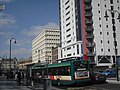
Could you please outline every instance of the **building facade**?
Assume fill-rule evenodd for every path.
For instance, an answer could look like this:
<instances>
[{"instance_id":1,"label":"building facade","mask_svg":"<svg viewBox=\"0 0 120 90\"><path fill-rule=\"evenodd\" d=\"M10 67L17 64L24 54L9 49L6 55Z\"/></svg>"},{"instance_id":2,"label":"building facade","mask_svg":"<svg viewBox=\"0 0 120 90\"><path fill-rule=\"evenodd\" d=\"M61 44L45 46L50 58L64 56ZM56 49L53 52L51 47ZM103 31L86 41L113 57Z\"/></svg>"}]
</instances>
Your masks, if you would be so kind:
<instances>
[{"instance_id":1,"label":"building facade","mask_svg":"<svg viewBox=\"0 0 120 90\"><path fill-rule=\"evenodd\" d=\"M12 70L14 70L17 69L17 59L15 58L14 59L11 59L11 64L10 64L10 59L9 58L3 58L0 60L0 67L4 71L10 70L10 67L11 67ZM10 66L11 65L11 66Z\"/></svg>"},{"instance_id":2,"label":"building facade","mask_svg":"<svg viewBox=\"0 0 120 90\"><path fill-rule=\"evenodd\" d=\"M17 68L18 66L19 70L26 70L27 69L27 65L32 64L32 57L24 59L18 61Z\"/></svg>"},{"instance_id":3,"label":"building facade","mask_svg":"<svg viewBox=\"0 0 120 90\"><path fill-rule=\"evenodd\" d=\"M67 43L68 40L72 41L72 43L76 43L75 42L71 40L73 40L75 34L76 40L74 41L78 41L77 36L78 34L81 38L80 37L79 41L83 41L81 43L83 49L79 48L81 50L83 50L84 61L85 60L90 60L91 62L95 62L97 66L112 66L115 62L116 64L115 57L115 52L114 37L113 32L114 34L113 27L114 27L115 28L116 34L116 40L117 46L116 44L117 57L120 57L120 35L120 23L117 19L120 12L120 0L60 0L60 16L61 34L61 43L63 51L63 58L65 54L67 56L67 50L66 53L64 52L64 48L68 49L66 48L71 45ZM119 13L114 13L114 22L113 21L112 18L110 10L117 10L118 12ZM106 12L106 10L109 17L107 18L104 17ZM69 51L72 53L73 53L73 51ZM74 35L70 35L74 33ZM114 26L113 26L113 22L114 24ZM78 29L79 32L77 32ZM72 36L73 38L70 37ZM79 25L79 29L78 27ZM83 51L79 51L81 52ZM81 56L80 54L79 56ZM71 33L68 33L69 32ZM76 35L75 33L76 32ZM68 39L69 37L69 40Z\"/></svg>"},{"instance_id":4,"label":"building facade","mask_svg":"<svg viewBox=\"0 0 120 90\"><path fill-rule=\"evenodd\" d=\"M32 42L32 62L35 63L39 63L37 62L44 63L51 63L52 57L52 47L55 47L59 45L60 43L60 30L58 29L49 28L45 28Z\"/></svg>"},{"instance_id":5,"label":"building facade","mask_svg":"<svg viewBox=\"0 0 120 90\"><path fill-rule=\"evenodd\" d=\"M62 57L61 52L61 47L57 46L59 47L53 47L52 50L52 63L57 63L57 60L61 59L61 55Z\"/></svg>"},{"instance_id":6,"label":"building facade","mask_svg":"<svg viewBox=\"0 0 120 90\"><path fill-rule=\"evenodd\" d=\"M60 22L61 38L61 42L62 54L62 58L75 57L81 57L83 56L82 43L82 36L81 27L82 29L81 23L80 12L80 8L78 8L80 4L78 4L78 1L80 0L60 0Z\"/></svg>"}]
</instances>

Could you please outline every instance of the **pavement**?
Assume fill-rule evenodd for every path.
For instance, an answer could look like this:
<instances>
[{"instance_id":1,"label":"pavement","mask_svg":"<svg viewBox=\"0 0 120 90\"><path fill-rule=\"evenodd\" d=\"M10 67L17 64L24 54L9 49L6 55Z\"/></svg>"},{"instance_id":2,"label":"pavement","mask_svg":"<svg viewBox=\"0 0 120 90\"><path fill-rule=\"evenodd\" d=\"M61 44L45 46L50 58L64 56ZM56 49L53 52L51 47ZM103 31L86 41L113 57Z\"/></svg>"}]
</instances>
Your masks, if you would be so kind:
<instances>
[{"instance_id":1,"label":"pavement","mask_svg":"<svg viewBox=\"0 0 120 90\"><path fill-rule=\"evenodd\" d=\"M7 80L5 76L0 76L0 90L46 90L46 89L43 88L47 88L43 85L43 83L34 84L34 86L29 86L25 84L25 81L23 81L22 80L21 85L17 85L17 82L14 80ZM52 89L51 90L65 90L63 89L62 89L52 86L47 87ZM48 90L50 89L47 89L47 90Z\"/></svg>"},{"instance_id":2,"label":"pavement","mask_svg":"<svg viewBox=\"0 0 120 90\"><path fill-rule=\"evenodd\" d=\"M116 78L107 78L106 82L113 84L120 84L120 79L118 82Z\"/></svg>"},{"instance_id":3,"label":"pavement","mask_svg":"<svg viewBox=\"0 0 120 90\"><path fill-rule=\"evenodd\" d=\"M0 77L0 90L3 90L1 89L5 90L9 90L9 88L14 88L16 90L44 90L45 86L43 83L34 84L34 86L30 86L24 85L24 84L23 82L21 86L19 86L15 83L17 82L13 80L6 80L5 77L1 76ZM106 82L110 83L111 84L120 84L120 81L116 81L118 80L115 78L107 78ZM61 89L57 87L53 86L50 86L48 87L52 89L50 90L63 90L65 89Z\"/></svg>"}]
</instances>

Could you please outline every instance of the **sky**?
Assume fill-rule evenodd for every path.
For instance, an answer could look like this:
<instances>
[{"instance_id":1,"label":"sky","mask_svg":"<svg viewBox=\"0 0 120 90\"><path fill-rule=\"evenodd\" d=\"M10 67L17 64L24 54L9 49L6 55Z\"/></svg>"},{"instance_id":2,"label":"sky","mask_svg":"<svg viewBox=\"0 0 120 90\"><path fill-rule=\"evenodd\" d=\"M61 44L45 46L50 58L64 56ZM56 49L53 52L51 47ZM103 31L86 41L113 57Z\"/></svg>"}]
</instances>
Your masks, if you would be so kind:
<instances>
[{"instance_id":1,"label":"sky","mask_svg":"<svg viewBox=\"0 0 120 90\"><path fill-rule=\"evenodd\" d=\"M18 59L23 59L28 58L32 56L32 40L45 28L58 28L59 26L59 0L0 0L0 4L4 4L5 5L5 9L1 11L0 12L0 57L7 57L8 59L10 52L10 39L13 38L15 38L17 42L15 45L14 40L15 39L12 39L11 46L12 50L11 48L12 55L11 56L12 58L15 57Z\"/></svg>"}]
</instances>

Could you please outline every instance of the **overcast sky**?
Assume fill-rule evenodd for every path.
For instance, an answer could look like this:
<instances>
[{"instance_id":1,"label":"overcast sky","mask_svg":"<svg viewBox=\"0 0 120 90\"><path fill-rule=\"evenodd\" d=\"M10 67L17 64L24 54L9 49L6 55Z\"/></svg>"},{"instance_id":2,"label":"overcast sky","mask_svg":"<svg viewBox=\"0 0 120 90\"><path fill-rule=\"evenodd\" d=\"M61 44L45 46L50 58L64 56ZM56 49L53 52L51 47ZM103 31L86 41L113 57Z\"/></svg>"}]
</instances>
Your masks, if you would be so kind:
<instances>
[{"instance_id":1,"label":"overcast sky","mask_svg":"<svg viewBox=\"0 0 120 90\"><path fill-rule=\"evenodd\" d=\"M32 40L40 33L43 28L55 27L55 28L59 26L59 0L0 0L0 4L4 4L5 6L5 10L1 11L0 12L0 57L9 57L9 55L10 49L9 51L10 45L10 38L14 38L18 41L16 42L18 43L14 44L14 40L12 40L12 57L15 57L20 59L23 58L27 58L31 57L32 47Z\"/></svg>"}]
</instances>

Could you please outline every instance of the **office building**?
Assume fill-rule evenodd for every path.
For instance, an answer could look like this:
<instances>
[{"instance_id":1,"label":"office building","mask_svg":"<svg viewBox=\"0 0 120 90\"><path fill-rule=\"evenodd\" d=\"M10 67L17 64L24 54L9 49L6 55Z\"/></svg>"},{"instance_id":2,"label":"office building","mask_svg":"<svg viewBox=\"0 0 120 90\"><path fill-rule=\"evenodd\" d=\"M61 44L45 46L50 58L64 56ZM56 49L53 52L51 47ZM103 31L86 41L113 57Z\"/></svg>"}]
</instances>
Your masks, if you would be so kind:
<instances>
[{"instance_id":1,"label":"office building","mask_svg":"<svg viewBox=\"0 0 120 90\"><path fill-rule=\"evenodd\" d=\"M52 57L52 47L57 47L60 43L60 30L58 29L49 28L45 28L39 35L38 33L38 36L34 38L34 40L32 42L32 63L51 63Z\"/></svg>"},{"instance_id":2,"label":"office building","mask_svg":"<svg viewBox=\"0 0 120 90\"><path fill-rule=\"evenodd\" d=\"M77 55L80 57L83 55L84 60L88 60L91 62L96 63L97 66L107 66L111 67L115 62L116 64L115 53L114 37L113 32L114 34L113 27L113 23L111 14L110 10L118 11L114 14L115 21L114 19L115 24L116 36L116 44L117 42L116 48L117 54L117 58L120 57L120 23L117 19L120 12L120 0L60 0L60 14L61 36L61 40L62 52L63 58L71 56L76 56L77 54L77 49L78 51L77 45L79 45L80 54ZM106 13L106 11L109 17L107 18L104 17ZM81 44L81 48L80 46ZM83 54L82 52L83 50Z\"/></svg>"}]
</instances>

